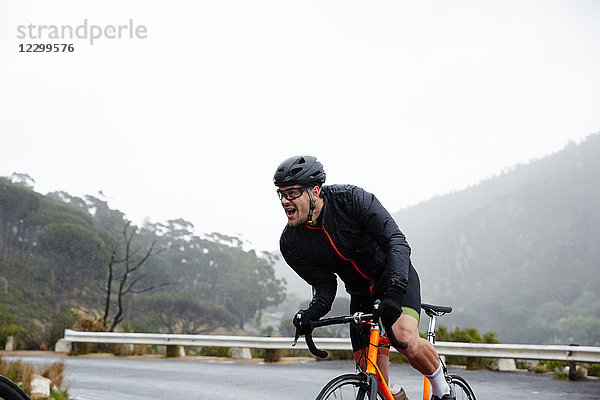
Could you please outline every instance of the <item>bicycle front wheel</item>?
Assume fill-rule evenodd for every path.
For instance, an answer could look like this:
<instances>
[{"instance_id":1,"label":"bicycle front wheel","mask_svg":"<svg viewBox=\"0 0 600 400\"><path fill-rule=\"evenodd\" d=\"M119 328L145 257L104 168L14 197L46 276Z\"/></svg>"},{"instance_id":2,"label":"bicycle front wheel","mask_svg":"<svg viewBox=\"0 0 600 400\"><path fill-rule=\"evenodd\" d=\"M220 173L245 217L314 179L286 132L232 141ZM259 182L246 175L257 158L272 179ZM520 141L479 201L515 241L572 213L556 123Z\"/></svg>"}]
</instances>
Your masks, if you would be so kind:
<instances>
[{"instance_id":1,"label":"bicycle front wheel","mask_svg":"<svg viewBox=\"0 0 600 400\"><path fill-rule=\"evenodd\" d=\"M376 400L369 398L369 385L360 375L354 374L345 374L335 378L326 384L315 400ZM382 394L378 390L377 395L377 400L385 400Z\"/></svg>"},{"instance_id":2,"label":"bicycle front wheel","mask_svg":"<svg viewBox=\"0 0 600 400\"><path fill-rule=\"evenodd\" d=\"M15 383L8 379L3 376L0 376L0 400L30 400L26 393L18 387Z\"/></svg>"},{"instance_id":3,"label":"bicycle front wheel","mask_svg":"<svg viewBox=\"0 0 600 400\"><path fill-rule=\"evenodd\" d=\"M448 375L449 383L453 388L456 395L456 400L476 400L476 398L473 391L465 379L458 375L452 374Z\"/></svg>"}]
</instances>

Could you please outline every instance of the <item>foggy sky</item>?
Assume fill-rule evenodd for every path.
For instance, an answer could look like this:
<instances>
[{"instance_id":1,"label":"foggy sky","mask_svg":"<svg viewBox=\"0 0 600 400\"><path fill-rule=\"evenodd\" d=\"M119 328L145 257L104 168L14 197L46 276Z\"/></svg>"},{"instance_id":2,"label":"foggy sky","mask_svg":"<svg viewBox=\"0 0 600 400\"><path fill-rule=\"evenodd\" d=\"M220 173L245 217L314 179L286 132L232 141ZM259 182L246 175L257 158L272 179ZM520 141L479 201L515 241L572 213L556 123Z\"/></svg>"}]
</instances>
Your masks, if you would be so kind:
<instances>
[{"instance_id":1,"label":"foggy sky","mask_svg":"<svg viewBox=\"0 0 600 400\"><path fill-rule=\"evenodd\" d=\"M1 138L0 177L19 172L31 174L40 193L63 189L73 195L105 193L111 206L121 210L136 223L183 218L195 224L198 233L215 231L241 235L259 249L274 250L285 219L272 184L273 171L280 161L295 154L314 154L324 163L329 183L355 183L376 194L391 212L437 195L464 188L519 163L560 150L571 140L577 141L600 129L600 23L600 3L594 1L416 2L390 1L369 4L357 1L305 2L267 1L130 2L10 1L0 2L0 132ZM131 20L147 27L147 39L98 40L92 45L82 39L64 41L75 45L74 53L19 54L19 44L36 42L16 38L18 25L80 25L84 20L101 26L124 24Z\"/></svg>"}]
</instances>

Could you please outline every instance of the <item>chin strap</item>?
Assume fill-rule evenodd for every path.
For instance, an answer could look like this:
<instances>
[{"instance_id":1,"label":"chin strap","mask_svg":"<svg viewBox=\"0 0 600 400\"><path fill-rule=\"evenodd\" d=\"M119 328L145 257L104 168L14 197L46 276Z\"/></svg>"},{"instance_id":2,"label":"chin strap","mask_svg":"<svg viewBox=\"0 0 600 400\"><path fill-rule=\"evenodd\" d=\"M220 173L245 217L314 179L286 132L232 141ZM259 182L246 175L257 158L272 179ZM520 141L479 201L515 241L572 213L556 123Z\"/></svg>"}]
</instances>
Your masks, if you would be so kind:
<instances>
[{"instance_id":1,"label":"chin strap","mask_svg":"<svg viewBox=\"0 0 600 400\"><path fill-rule=\"evenodd\" d=\"M310 206L308 214L308 218L307 222L309 225L313 225L316 224L312 221L313 213L315 208L316 202L316 200L314 200L310 189L306 189L308 193L310 200Z\"/></svg>"}]
</instances>

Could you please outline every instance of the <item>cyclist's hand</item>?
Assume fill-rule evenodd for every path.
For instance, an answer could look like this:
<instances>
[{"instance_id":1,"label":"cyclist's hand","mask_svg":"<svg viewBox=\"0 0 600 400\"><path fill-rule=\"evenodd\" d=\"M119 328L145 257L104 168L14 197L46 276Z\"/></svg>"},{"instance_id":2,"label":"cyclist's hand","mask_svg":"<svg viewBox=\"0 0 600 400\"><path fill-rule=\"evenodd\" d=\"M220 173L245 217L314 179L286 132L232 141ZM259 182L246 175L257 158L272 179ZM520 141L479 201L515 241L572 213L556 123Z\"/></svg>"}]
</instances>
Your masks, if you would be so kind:
<instances>
[{"instance_id":1,"label":"cyclist's hand","mask_svg":"<svg viewBox=\"0 0 600 400\"><path fill-rule=\"evenodd\" d=\"M318 319L321 317L314 311L309 308L305 310L300 310L294 315L293 322L294 326L300 330L300 334L304 335L310 332L310 322Z\"/></svg>"},{"instance_id":2,"label":"cyclist's hand","mask_svg":"<svg viewBox=\"0 0 600 400\"><path fill-rule=\"evenodd\" d=\"M390 330L392 326L398 319L402 313L401 301L405 292L400 287L392 286L387 289L378 309L374 310L374 318L377 319L381 317L382 322L386 330Z\"/></svg>"}]
</instances>

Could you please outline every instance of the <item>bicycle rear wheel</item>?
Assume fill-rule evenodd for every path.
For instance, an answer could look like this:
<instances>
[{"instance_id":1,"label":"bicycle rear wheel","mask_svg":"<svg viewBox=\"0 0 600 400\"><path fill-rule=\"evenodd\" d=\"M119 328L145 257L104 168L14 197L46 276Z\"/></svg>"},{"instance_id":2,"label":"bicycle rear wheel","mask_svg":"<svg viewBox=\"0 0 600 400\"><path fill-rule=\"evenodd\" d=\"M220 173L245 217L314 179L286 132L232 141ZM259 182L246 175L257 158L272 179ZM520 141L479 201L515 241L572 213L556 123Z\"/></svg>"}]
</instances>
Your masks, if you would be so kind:
<instances>
[{"instance_id":1,"label":"bicycle rear wheel","mask_svg":"<svg viewBox=\"0 0 600 400\"><path fill-rule=\"evenodd\" d=\"M360 375L354 374L347 374L336 377L327 383L316 398L316 400L369 400L369 385ZM377 397L378 400L384 400L383 396L378 390Z\"/></svg>"},{"instance_id":2,"label":"bicycle rear wheel","mask_svg":"<svg viewBox=\"0 0 600 400\"><path fill-rule=\"evenodd\" d=\"M456 396L456 400L476 400L476 398L473 391L465 379L460 376L453 374L448 375L449 383L453 388L455 392Z\"/></svg>"},{"instance_id":3,"label":"bicycle rear wheel","mask_svg":"<svg viewBox=\"0 0 600 400\"><path fill-rule=\"evenodd\" d=\"M26 393L18 387L15 383L8 379L3 376L0 376L0 400L30 400Z\"/></svg>"}]
</instances>

